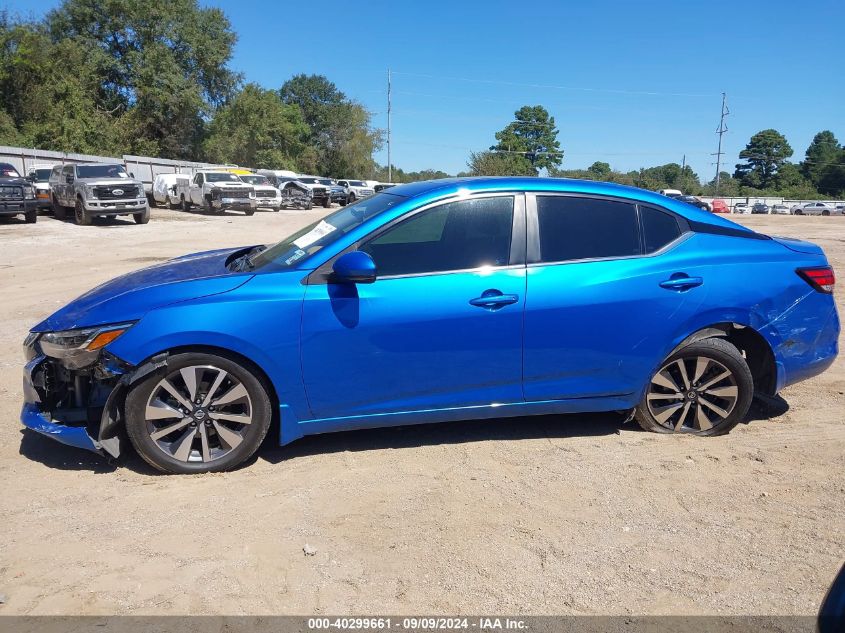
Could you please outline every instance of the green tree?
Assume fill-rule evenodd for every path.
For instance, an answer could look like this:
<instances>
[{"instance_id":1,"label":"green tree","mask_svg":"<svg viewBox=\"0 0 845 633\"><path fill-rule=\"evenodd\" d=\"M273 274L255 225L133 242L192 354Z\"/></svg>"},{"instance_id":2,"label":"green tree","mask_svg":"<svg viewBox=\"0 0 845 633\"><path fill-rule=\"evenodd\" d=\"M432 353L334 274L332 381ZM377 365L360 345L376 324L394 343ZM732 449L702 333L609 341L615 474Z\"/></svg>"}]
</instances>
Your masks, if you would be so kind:
<instances>
[{"instance_id":1,"label":"green tree","mask_svg":"<svg viewBox=\"0 0 845 633\"><path fill-rule=\"evenodd\" d=\"M558 132L554 119L543 106L529 106L525 105L514 113L515 120L495 135L498 143L491 147L491 151L514 153L518 156L522 156L532 166L534 176L539 170L559 167L562 162L563 156L557 136Z\"/></svg>"},{"instance_id":2,"label":"green tree","mask_svg":"<svg viewBox=\"0 0 845 633\"><path fill-rule=\"evenodd\" d=\"M308 130L298 106L283 103L276 91L266 90L255 84L248 84L229 103L219 108L210 124L204 146L205 155L211 162L230 163L258 168L279 169L296 169L297 161L304 151Z\"/></svg>"},{"instance_id":3,"label":"green tree","mask_svg":"<svg viewBox=\"0 0 845 633\"><path fill-rule=\"evenodd\" d=\"M371 155L382 145L382 135L380 131L371 128L370 115L363 106L351 100L324 76L300 74L285 82L278 93L285 104L298 106L309 129L308 143L314 150L306 156L312 170L327 176L338 177L364 177L372 173L376 166Z\"/></svg>"},{"instance_id":4,"label":"green tree","mask_svg":"<svg viewBox=\"0 0 845 633\"><path fill-rule=\"evenodd\" d=\"M610 176L612 171L609 163L598 161L596 161L586 170L598 180L606 180Z\"/></svg>"},{"instance_id":5,"label":"green tree","mask_svg":"<svg viewBox=\"0 0 845 633\"><path fill-rule=\"evenodd\" d=\"M755 134L751 138L745 149L740 152L739 157L747 162L736 165L735 176L743 185L760 189L767 189L776 185L777 173L786 160L793 155L793 151L785 137L774 129L766 129Z\"/></svg>"},{"instance_id":6,"label":"green tree","mask_svg":"<svg viewBox=\"0 0 845 633\"><path fill-rule=\"evenodd\" d=\"M468 169L468 175L475 176L536 176L537 172L528 159L521 155L517 154L499 153L494 151L472 152L467 163Z\"/></svg>"},{"instance_id":7,"label":"green tree","mask_svg":"<svg viewBox=\"0 0 845 633\"><path fill-rule=\"evenodd\" d=\"M98 88L94 93L96 106L107 113L127 113L125 121L131 151L139 147L167 158L188 158L198 155L205 120L234 93L241 78L226 67L237 38L221 9L200 7L197 0L66 0L47 15L46 24L53 41L72 40L103 53L95 58Z\"/></svg>"},{"instance_id":8,"label":"green tree","mask_svg":"<svg viewBox=\"0 0 845 633\"><path fill-rule=\"evenodd\" d=\"M827 130L817 133L806 151L804 160L801 165L801 172L820 193L827 195L835 195L845 189L845 160L845 149L841 146L832 132Z\"/></svg>"}]
</instances>

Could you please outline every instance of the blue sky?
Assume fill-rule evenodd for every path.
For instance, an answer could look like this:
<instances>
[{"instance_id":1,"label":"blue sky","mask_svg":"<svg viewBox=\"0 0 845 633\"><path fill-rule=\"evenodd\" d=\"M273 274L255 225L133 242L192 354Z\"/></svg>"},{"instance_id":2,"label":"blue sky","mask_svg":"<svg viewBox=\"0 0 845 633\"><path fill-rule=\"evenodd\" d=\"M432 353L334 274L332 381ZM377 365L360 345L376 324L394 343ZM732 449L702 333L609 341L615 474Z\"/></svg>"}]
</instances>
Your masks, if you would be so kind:
<instances>
[{"instance_id":1,"label":"blue sky","mask_svg":"<svg viewBox=\"0 0 845 633\"><path fill-rule=\"evenodd\" d=\"M841 31L845 18L845 3L840 0L647 1L513 2L490 1L365 2L260 2L256 0L201 0L202 5L222 7L240 38L231 65L249 80L274 89L295 73L322 73L373 113L374 126L386 127L386 77L388 66L393 72L393 163L407 170L438 168L453 173L464 169L469 151L486 149L522 104L544 104L556 119L566 168L580 168L600 159L623 171L685 159L705 181L713 178L721 91L727 92L730 114L723 148L728 172L733 170L737 155L754 132L773 127L786 135L799 160L816 132L830 128L841 142L845 136L845 53ZM39 17L57 1L4 0L11 11ZM385 149L375 157L386 164Z\"/></svg>"}]
</instances>

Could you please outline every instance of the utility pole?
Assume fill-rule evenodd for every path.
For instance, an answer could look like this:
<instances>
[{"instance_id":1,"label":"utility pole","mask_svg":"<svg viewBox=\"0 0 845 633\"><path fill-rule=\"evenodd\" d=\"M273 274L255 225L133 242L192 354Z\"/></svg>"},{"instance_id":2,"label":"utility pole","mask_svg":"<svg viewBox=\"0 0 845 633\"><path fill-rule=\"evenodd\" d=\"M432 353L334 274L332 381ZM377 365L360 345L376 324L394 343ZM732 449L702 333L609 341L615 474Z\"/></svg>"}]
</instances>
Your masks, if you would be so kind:
<instances>
[{"instance_id":1,"label":"utility pole","mask_svg":"<svg viewBox=\"0 0 845 633\"><path fill-rule=\"evenodd\" d=\"M716 130L719 137L717 154L715 154L717 158L716 164L715 195L719 196L720 178L721 156L723 155L722 148L722 135L728 131L728 129L725 123L725 117L730 114L730 113L726 105L726 95L723 91L722 96L722 102L719 128Z\"/></svg>"},{"instance_id":2,"label":"utility pole","mask_svg":"<svg viewBox=\"0 0 845 633\"><path fill-rule=\"evenodd\" d=\"M391 72L389 68L387 71L387 148L388 170L388 182L393 182L392 177L391 129Z\"/></svg>"}]
</instances>

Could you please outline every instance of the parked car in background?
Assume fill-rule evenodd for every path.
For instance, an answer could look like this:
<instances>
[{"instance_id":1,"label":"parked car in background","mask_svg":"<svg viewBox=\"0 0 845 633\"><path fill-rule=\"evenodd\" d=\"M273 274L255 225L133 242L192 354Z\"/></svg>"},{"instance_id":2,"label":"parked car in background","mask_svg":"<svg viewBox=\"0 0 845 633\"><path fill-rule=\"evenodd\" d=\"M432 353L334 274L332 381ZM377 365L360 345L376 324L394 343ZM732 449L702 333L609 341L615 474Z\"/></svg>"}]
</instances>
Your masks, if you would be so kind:
<instances>
[{"instance_id":1,"label":"parked car in background","mask_svg":"<svg viewBox=\"0 0 845 633\"><path fill-rule=\"evenodd\" d=\"M55 165L49 177L54 215L63 220L68 210L73 209L76 223L80 225L90 225L95 217L112 217L131 214L137 224L145 224L149 222L150 212L148 201L141 181L132 177L122 164L105 163Z\"/></svg>"},{"instance_id":2,"label":"parked car in background","mask_svg":"<svg viewBox=\"0 0 845 633\"><path fill-rule=\"evenodd\" d=\"M187 195L182 200L183 210L188 210L193 206L200 207L210 213L222 213L228 210L234 210L241 211L250 216L254 214L256 207L254 188L229 171L219 170L198 170L189 184Z\"/></svg>"},{"instance_id":3,"label":"parked car in background","mask_svg":"<svg viewBox=\"0 0 845 633\"><path fill-rule=\"evenodd\" d=\"M394 183L377 183L379 184L375 184L373 188L376 193L395 186L397 185Z\"/></svg>"},{"instance_id":4,"label":"parked car in background","mask_svg":"<svg viewBox=\"0 0 845 633\"><path fill-rule=\"evenodd\" d=\"M311 188L295 179L291 179L280 183L281 187L282 203L280 208L287 209L299 209L310 210L313 206Z\"/></svg>"},{"instance_id":5,"label":"parked car in background","mask_svg":"<svg viewBox=\"0 0 845 633\"><path fill-rule=\"evenodd\" d=\"M280 183L289 181L297 178L297 174L295 172L288 170L274 170L260 169L255 172L256 173L267 176L271 183L278 188L281 189Z\"/></svg>"},{"instance_id":6,"label":"parked car in background","mask_svg":"<svg viewBox=\"0 0 845 633\"><path fill-rule=\"evenodd\" d=\"M734 213L739 214L748 214L751 212L751 208L749 204L745 202L741 202L734 205Z\"/></svg>"},{"instance_id":7,"label":"parked car in background","mask_svg":"<svg viewBox=\"0 0 845 633\"><path fill-rule=\"evenodd\" d=\"M190 182L190 176L186 174L167 173L165 174L158 174L153 181L152 192L153 201L160 206L166 206L171 209L178 208L181 204L180 190L186 192Z\"/></svg>"},{"instance_id":8,"label":"parked car in background","mask_svg":"<svg viewBox=\"0 0 845 633\"><path fill-rule=\"evenodd\" d=\"M359 180L339 179L338 184L345 188L347 196L347 204L351 204L360 199L373 195L374 191L373 188L369 187L366 182Z\"/></svg>"},{"instance_id":9,"label":"parked car in background","mask_svg":"<svg viewBox=\"0 0 845 633\"><path fill-rule=\"evenodd\" d=\"M282 445L315 433L430 422L580 412L628 411L647 431L707 437L727 433L743 420L755 394L767 396L824 371L836 360L840 327L834 296L834 273L820 246L805 241L769 237L692 206L639 189L591 181L533 178L449 179L408 184L361 200L313 223L275 244L208 251L171 260L106 282L36 324L24 341L23 425L56 441L117 456L124 431L141 457L157 469L178 474L231 470L251 458L276 419Z\"/></svg>"},{"instance_id":10,"label":"parked car in background","mask_svg":"<svg viewBox=\"0 0 845 633\"><path fill-rule=\"evenodd\" d=\"M31 182L23 178L10 163L0 163L0 216L7 216L23 215L26 223L33 223L37 222L38 206L35 190Z\"/></svg>"},{"instance_id":11,"label":"parked car in background","mask_svg":"<svg viewBox=\"0 0 845 633\"><path fill-rule=\"evenodd\" d=\"M822 202L810 202L802 204L794 205L791 212L795 215L819 215L828 216L836 213L836 208L829 204Z\"/></svg>"},{"instance_id":12,"label":"parked car in background","mask_svg":"<svg viewBox=\"0 0 845 633\"><path fill-rule=\"evenodd\" d=\"M314 176L301 175L297 177L297 181L305 185L311 190L312 196L312 201L314 205L321 205L326 208L331 207L331 191L329 186L322 183L322 178Z\"/></svg>"},{"instance_id":13,"label":"parked car in background","mask_svg":"<svg viewBox=\"0 0 845 633\"><path fill-rule=\"evenodd\" d=\"M770 210L768 204L761 202L757 202L752 206L751 211L752 214L769 214Z\"/></svg>"},{"instance_id":14,"label":"parked car in background","mask_svg":"<svg viewBox=\"0 0 845 633\"><path fill-rule=\"evenodd\" d=\"M51 195L50 191L49 178L51 172L54 165L50 164L44 164L40 165L36 165L30 168L27 174L27 178L32 184L35 190L35 194L39 210L52 210Z\"/></svg>"},{"instance_id":15,"label":"parked car in background","mask_svg":"<svg viewBox=\"0 0 845 633\"><path fill-rule=\"evenodd\" d=\"M661 189L658 193L665 196L675 198L679 197L684 195L682 191L674 189Z\"/></svg>"},{"instance_id":16,"label":"parked car in background","mask_svg":"<svg viewBox=\"0 0 845 633\"><path fill-rule=\"evenodd\" d=\"M280 190L273 185L266 175L254 173L251 173L238 176L242 181L253 186L255 191L256 208L269 208L279 212L282 202Z\"/></svg>"},{"instance_id":17,"label":"parked car in background","mask_svg":"<svg viewBox=\"0 0 845 633\"><path fill-rule=\"evenodd\" d=\"M346 205L347 200L346 189L337 183L337 181L330 179L325 179L328 180L330 191L330 198L332 203L336 203L342 206Z\"/></svg>"},{"instance_id":18,"label":"parked car in background","mask_svg":"<svg viewBox=\"0 0 845 633\"><path fill-rule=\"evenodd\" d=\"M728 214L731 212L729 207L725 201L721 199L714 199L711 204L711 211L714 213L719 213Z\"/></svg>"},{"instance_id":19,"label":"parked car in background","mask_svg":"<svg viewBox=\"0 0 845 633\"><path fill-rule=\"evenodd\" d=\"M790 208L784 204L776 204L771 207L770 213L773 214L789 215L791 212Z\"/></svg>"},{"instance_id":20,"label":"parked car in background","mask_svg":"<svg viewBox=\"0 0 845 633\"><path fill-rule=\"evenodd\" d=\"M674 198L680 201L685 202L706 211L710 211L710 205L706 202L695 196L689 195L681 195Z\"/></svg>"}]
</instances>

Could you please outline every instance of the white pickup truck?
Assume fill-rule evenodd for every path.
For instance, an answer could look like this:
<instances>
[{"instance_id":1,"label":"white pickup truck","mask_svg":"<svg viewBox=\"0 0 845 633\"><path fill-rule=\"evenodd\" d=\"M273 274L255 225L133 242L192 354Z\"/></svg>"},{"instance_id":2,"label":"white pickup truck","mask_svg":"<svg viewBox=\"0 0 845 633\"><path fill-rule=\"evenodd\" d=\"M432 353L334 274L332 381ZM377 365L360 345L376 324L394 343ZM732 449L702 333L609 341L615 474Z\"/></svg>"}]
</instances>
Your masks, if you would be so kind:
<instances>
[{"instance_id":1,"label":"white pickup truck","mask_svg":"<svg viewBox=\"0 0 845 633\"><path fill-rule=\"evenodd\" d=\"M183 187L179 192L183 210L189 210L193 205L204 209L210 213L221 213L227 210L237 210L242 211L247 215L254 215L257 205L253 186L244 182L236 175L228 171L208 170L201 170L196 172L186 191Z\"/></svg>"}]
</instances>

